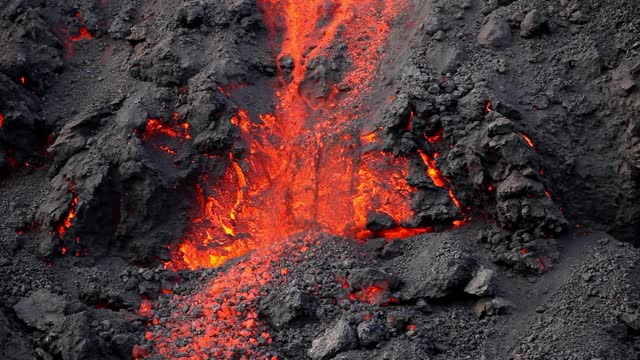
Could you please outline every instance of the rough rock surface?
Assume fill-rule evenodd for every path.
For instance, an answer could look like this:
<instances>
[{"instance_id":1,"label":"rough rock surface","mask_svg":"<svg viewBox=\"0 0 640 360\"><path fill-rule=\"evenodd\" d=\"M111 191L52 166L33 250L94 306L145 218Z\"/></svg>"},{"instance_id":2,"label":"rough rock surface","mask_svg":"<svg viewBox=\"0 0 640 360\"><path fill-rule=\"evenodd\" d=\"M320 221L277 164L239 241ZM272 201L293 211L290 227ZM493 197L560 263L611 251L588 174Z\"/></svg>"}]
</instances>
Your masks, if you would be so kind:
<instances>
[{"instance_id":1,"label":"rough rock surface","mask_svg":"<svg viewBox=\"0 0 640 360\"><path fill-rule=\"evenodd\" d=\"M485 268L479 268L469 283L465 286L464 291L469 294L473 295L482 296L490 296L494 294L495 290L495 271Z\"/></svg>"},{"instance_id":2,"label":"rough rock surface","mask_svg":"<svg viewBox=\"0 0 640 360\"><path fill-rule=\"evenodd\" d=\"M38 290L33 292L30 296L19 301L14 307L17 316L28 325L39 330L46 330L50 327L60 322L64 319L67 302L61 296L53 294L46 290Z\"/></svg>"},{"instance_id":3,"label":"rough rock surface","mask_svg":"<svg viewBox=\"0 0 640 360\"><path fill-rule=\"evenodd\" d=\"M478 43L484 46L496 48L507 48L511 46L512 42L512 33L509 24L502 18L496 15L491 15L486 18L478 36Z\"/></svg>"},{"instance_id":4,"label":"rough rock surface","mask_svg":"<svg viewBox=\"0 0 640 360\"><path fill-rule=\"evenodd\" d=\"M420 252L412 255L411 259L407 261L405 268L401 277L405 285L402 291L402 297L408 300L421 298L438 299L450 296L462 290L471 278L476 265L472 256L453 240L438 238L434 239L424 235L421 240L430 243Z\"/></svg>"},{"instance_id":5,"label":"rough rock surface","mask_svg":"<svg viewBox=\"0 0 640 360\"><path fill-rule=\"evenodd\" d=\"M308 352L309 357L314 360L326 360L332 358L339 352L353 348L357 346L357 334L354 328L345 320L340 320L326 331L322 336L312 341L312 345Z\"/></svg>"},{"instance_id":6,"label":"rough rock surface","mask_svg":"<svg viewBox=\"0 0 640 360\"><path fill-rule=\"evenodd\" d=\"M0 9L0 299L0 359L168 359L188 357L195 336L235 312L252 315L234 323L223 348L231 353L208 354L211 358L240 359L248 350L280 359L608 359L638 359L640 339L639 251L640 89L640 7L637 1L560 0L417 1L391 25L391 36L376 50L383 62L366 72L375 78L373 97L348 104L354 108L371 110L362 121L376 133L380 151L406 161L406 181L413 190L406 201L416 216L402 224L380 208L360 214L368 231L380 236L400 225L433 231L401 240L372 238L366 244L309 230L305 241L292 240L284 254L268 258L271 274L263 291L245 296L245 288L233 290L239 301L213 308L191 303L196 295L210 290L209 283L226 277L241 261L243 277L254 276L251 252L216 269L174 271L163 266L170 258L168 247L185 236L204 207L200 200L229 169L228 159L244 159L249 152L228 89L238 89L257 115L274 112L272 83L280 76L290 82L296 70L293 55L276 56L266 33L266 20L257 1L141 0L7 0ZM331 82L339 83L362 39L348 39L342 27L329 45L336 54L312 58L303 90L319 98L340 97L363 90L343 87L329 94ZM189 333L174 342L176 353L160 356L155 336L171 337L173 313L182 321ZM420 154L439 154L428 167ZM342 14L327 2L319 11ZM246 330L259 331L257 339L244 336ZM444 187L432 178L437 167Z\"/></svg>"}]
</instances>

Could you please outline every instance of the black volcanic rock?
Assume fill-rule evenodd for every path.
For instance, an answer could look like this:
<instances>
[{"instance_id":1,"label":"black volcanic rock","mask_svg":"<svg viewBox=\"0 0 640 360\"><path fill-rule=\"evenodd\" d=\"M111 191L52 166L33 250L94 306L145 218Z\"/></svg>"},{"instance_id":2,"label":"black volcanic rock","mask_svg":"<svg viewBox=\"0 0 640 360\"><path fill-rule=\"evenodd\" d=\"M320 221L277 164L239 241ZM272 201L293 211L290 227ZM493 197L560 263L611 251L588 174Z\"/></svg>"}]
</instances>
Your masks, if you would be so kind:
<instances>
[{"instance_id":1,"label":"black volcanic rock","mask_svg":"<svg viewBox=\"0 0 640 360\"><path fill-rule=\"evenodd\" d=\"M520 35L524 37L530 37L544 30L548 20L540 11L534 9L527 13L520 26Z\"/></svg>"},{"instance_id":2,"label":"black volcanic rock","mask_svg":"<svg viewBox=\"0 0 640 360\"><path fill-rule=\"evenodd\" d=\"M312 309L312 300L300 290L294 287L291 287L271 293L261 302L259 311L261 316L266 319L267 323L276 329L281 329L287 326L294 321L304 317L309 317Z\"/></svg>"},{"instance_id":3,"label":"black volcanic rock","mask_svg":"<svg viewBox=\"0 0 640 360\"><path fill-rule=\"evenodd\" d=\"M369 213L367 217L367 221L366 226L367 229L373 231L379 231L392 228L396 225L392 217L387 214L383 213Z\"/></svg>"},{"instance_id":4,"label":"black volcanic rock","mask_svg":"<svg viewBox=\"0 0 640 360\"><path fill-rule=\"evenodd\" d=\"M408 300L421 298L438 299L446 297L462 291L467 283L472 277L476 264L472 256L459 245L453 241L442 239L438 241L430 240L426 237L422 237L423 241L427 241L428 245L419 254L412 254L411 259L404 266L403 273L400 277L405 285L401 292L403 298Z\"/></svg>"},{"instance_id":5,"label":"black volcanic rock","mask_svg":"<svg viewBox=\"0 0 640 360\"><path fill-rule=\"evenodd\" d=\"M481 45L498 49L510 47L512 43L512 35L510 27L508 23L498 15L492 14L486 18L478 36L478 43Z\"/></svg>"},{"instance_id":6,"label":"black volcanic rock","mask_svg":"<svg viewBox=\"0 0 640 360\"><path fill-rule=\"evenodd\" d=\"M367 321L360 323L357 327L357 333L360 344L364 347L373 347L375 346L385 339L387 335L387 331L383 323L379 321L374 320L372 321Z\"/></svg>"},{"instance_id":7,"label":"black volcanic rock","mask_svg":"<svg viewBox=\"0 0 640 360\"><path fill-rule=\"evenodd\" d=\"M357 334L355 329L345 320L339 320L321 336L313 340L312 345L307 354L312 360L325 360L330 359L340 352L357 347Z\"/></svg>"},{"instance_id":8,"label":"black volcanic rock","mask_svg":"<svg viewBox=\"0 0 640 360\"><path fill-rule=\"evenodd\" d=\"M399 286L400 282L395 276L379 270L370 268L366 268L364 269L356 269L350 270L347 279L348 284L354 289L361 290L373 285L378 285L383 284L394 290Z\"/></svg>"},{"instance_id":9,"label":"black volcanic rock","mask_svg":"<svg viewBox=\"0 0 640 360\"><path fill-rule=\"evenodd\" d=\"M62 296L56 295L46 290L39 290L34 292L28 297L23 299L14 306L14 310L17 316L29 326L42 330L46 330L52 326L61 322L65 316L65 310L67 303Z\"/></svg>"}]
</instances>

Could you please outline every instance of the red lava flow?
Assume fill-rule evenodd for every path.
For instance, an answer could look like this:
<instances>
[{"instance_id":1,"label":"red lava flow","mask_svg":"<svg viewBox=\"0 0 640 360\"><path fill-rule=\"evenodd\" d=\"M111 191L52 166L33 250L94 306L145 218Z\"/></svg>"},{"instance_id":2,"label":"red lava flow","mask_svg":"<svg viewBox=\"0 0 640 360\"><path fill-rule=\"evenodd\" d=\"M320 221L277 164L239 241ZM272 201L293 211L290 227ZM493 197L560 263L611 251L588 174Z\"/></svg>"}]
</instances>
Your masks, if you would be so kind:
<instances>
[{"instance_id":1,"label":"red lava flow","mask_svg":"<svg viewBox=\"0 0 640 360\"><path fill-rule=\"evenodd\" d=\"M242 130L242 138L249 150L244 159L230 155L220 158L227 163L226 173L220 178L201 177L197 187L198 212L180 242L170 248L173 257L165 266L175 270L217 267L248 252L252 253L204 286L201 292L184 297L175 295L171 301L201 312L201 316L185 318L181 310L160 321L145 301L141 310L150 322L147 347L135 347L134 358L142 358L153 353L169 358L184 354L190 359L278 359L267 349L272 340L257 318L257 313L250 306L240 309L233 304L249 304L261 294L265 285L273 280L270 274L277 273L286 276L287 271L271 265L289 246L286 240L299 233L325 233L363 241L372 237L401 238L432 231L431 227L410 227L406 225L413 217L410 198L417 191L405 181L411 160L375 149L377 134L363 131L368 108L355 109L349 104L364 104L372 91L372 79L382 56L378 51L386 42L392 21L408 7L408 0L257 0L280 63L293 62L290 74L281 68L274 86L277 104L273 113L261 114L242 108L230 121ZM350 65L339 82L331 83L321 93L309 75L316 70L309 65L335 57L339 42L345 44ZM461 206L435 163L436 154L419 153L434 184L447 190L456 206ZM375 233L366 229L367 216L371 211L387 213L394 221L396 227ZM164 127L159 119L150 119L142 137L158 134L174 137L189 134L173 127ZM385 290L384 283L349 294L352 301L376 302ZM237 85L219 90L233 100L233 89L248 85ZM436 143L443 136L440 132L427 140ZM306 252L312 244L304 244L297 251Z\"/></svg>"}]
</instances>

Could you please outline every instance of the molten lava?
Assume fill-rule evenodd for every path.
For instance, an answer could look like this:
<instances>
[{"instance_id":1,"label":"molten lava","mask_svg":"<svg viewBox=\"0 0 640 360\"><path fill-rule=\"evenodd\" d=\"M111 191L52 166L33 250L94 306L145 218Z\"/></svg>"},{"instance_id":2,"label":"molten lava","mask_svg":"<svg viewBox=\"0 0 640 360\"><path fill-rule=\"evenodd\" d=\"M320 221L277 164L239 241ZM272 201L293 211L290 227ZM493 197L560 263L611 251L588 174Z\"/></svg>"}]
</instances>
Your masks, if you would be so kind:
<instances>
[{"instance_id":1,"label":"molten lava","mask_svg":"<svg viewBox=\"0 0 640 360\"><path fill-rule=\"evenodd\" d=\"M65 56L69 59L73 58L74 43L83 40L91 40L94 38L85 25L84 21L80 13L77 12L72 16L77 19L77 20L80 25L77 35L71 35L68 29L64 28L61 31L65 37L64 41L67 51Z\"/></svg>"},{"instance_id":2,"label":"molten lava","mask_svg":"<svg viewBox=\"0 0 640 360\"><path fill-rule=\"evenodd\" d=\"M178 152L170 146L176 145L172 140L177 140L178 144L193 139L189 133L190 123L178 123L179 113L173 113L172 118L173 124L164 123L162 118L148 118L147 123L141 135L142 139L146 141L157 140L154 142L149 142L155 147L169 154L174 155ZM157 144L158 141L171 142L167 144L168 143ZM134 133L138 134L138 131L134 129Z\"/></svg>"},{"instance_id":3,"label":"molten lava","mask_svg":"<svg viewBox=\"0 0 640 360\"><path fill-rule=\"evenodd\" d=\"M172 260L165 265L173 269L212 268L252 251L251 255L208 284L201 292L188 298L175 296L174 301L202 309L203 319L185 322L183 312L174 313L162 326L167 332L157 332L151 337L157 352L169 359L180 353L189 353L192 359L227 358L269 359L267 352L255 352L255 346L271 342L270 336L265 334L254 310L248 307L240 309L232 304L249 304L261 294L264 285L272 281L271 274L286 275L287 269L273 267L274 262L287 248L287 241L299 233L325 233L364 240L374 237L401 238L432 231L432 227L410 228L414 215L410 199L416 191L406 180L411 159L396 156L376 148L378 136L367 124L373 110L365 106L372 93L372 79L381 58L379 50L386 42L392 20L407 7L408 0L257 0L280 65L278 79L274 84L276 106L272 113L256 113L241 103L237 104L240 109L229 121L241 130L241 137L249 151L241 158L231 155L218 157L226 164L225 174L219 177L201 176L196 187L198 205L190 226L179 243L171 247ZM349 64L339 81L327 81L326 86L320 86L315 79L317 64L330 61L335 57L347 57ZM150 119L142 136L146 141L158 135L188 139L188 126L182 129L166 125L159 119ZM461 207L435 163L436 155L420 154L434 184L447 190L454 204ZM374 212L387 214L395 222L392 228L374 232L365 228L369 215ZM377 285L351 294L353 300L368 302L375 301L386 288ZM233 100L233 85L219 90ZM442 135L441 130L430 139L438 143ZM298 248L299 253L309 250L307 245ZM189 339L179 344L174 339Z\"/></svg>"},{"instance_id":4,"label":"molten lava","mask_svg":"<svg viewBox=\"0 0 640 360\"><path fill-rule=\"evenodd\" d=\"M363 131L368 108L361 107L358 111L348 104L363 103L371 93L371 77L381 57L377 50L383 45L390 30L389 23L406 5L405 1L334 1L316 0L311 4L307 1L286 1L262 0L258 2L275 47L279 50L278 63L292 62L293 66L279 69L279 79L275 85L277 105L274 113L256 114L249 109L241 109L230 121L242 130L242 139L248 145L249 153L245 159L226 158L227 171L221 179L213 179L206 190L199 189L201 214L194 219L192 228L173 250L173 260L168 266L178 268L214 267L256 248L280 241L296 233L313 230L359 239L380 236L390 239L409 236L434 230L430 228L404 228L403 224L410 223L413 215L409 200L416 190L406 183L409 160L362 145L377 142L377 133ZM310 77L315 71L308 64L337 56L335 46L339 40L351 45L346 49L351 63L340 82L328 83L326 91L318 93L313 90L318 87ZM396 224L395 228L374 233L366 229L367 216L372 212L382 212L392 217ZM437 168L432 157L421 154L426 161L429 175L436 185L447 189L457 207L461 206ZM228 96L243 84L219 89ZM428 139L434 143L441 139L442 129ZM157 126L151 119L148 126Z\"/></svg>"},{"instance_id":5,"label":"molten lava","mask_svg":"<svg viewBox=\"0 0 640 360\"><path fill-rule=\"evenodd\" d=\"M65 232L71 227L73 219L75 219L76 215L76 207L78 203L78 197L76 193L74 184L69 181L69 191L72 195L72 200L68 207L67 215L65 217L60 223L57 227L56 230L60 240L63 240Z\"/></svg>"},{"instance_id":6,"label":"molten lava","mask_svg":"<svg viewBox=\"0 0 640 360\"><path fill-rule=\"evenodd\" d=\"M143 133L143 139L147 140L153 137L161 134L169 137L176 138L182 138L187 140L192 139L188 132L190 125L187 123L178 124L174 126L167 124L163 123L161 118L149 118ZM176 116L174 115L173 119L176 120Z\"/></svg>"},{"instance_id":7,"label":"molten lava","mask_svg":"<svg viewBox=\"0 0 640 360\"><path fill-rule=\"evenodd\" d=\"M71 228L73 221L76 217L76 209L79 202L77 192L76 194L75 186L72 182L68 180L69 190L70 194L72 195L72 199L68 206L67 212L65 216L56 227L55 229L61 244L61 254L65 256L68 252L68 248L65 245L64 237L67 231ZM78 257L81 255L80 251L75 251L74 256ZM80 244L80 238L76 236L75 241L78 244Z\"/></svg>"},{"instance_id":8,"label":"molten lava","mask_svg":"<svg viewBox=\"0 0 640 360\"><path fill-rule=\"evenodd\" d=\"M4 117L2 113L0 113L0 128L2 128L4 123Z\"/></svg>"},{"instance_id":9,"label":"molten lava","mask_svg":"<svg viewBox=\"0 0 640 360\"><path fill-rule=\"evenodd\" d=\"M523 133L520 133L522 137L529 146L536 151L537 151L536 147L533 141L528 136Z\"/></svg>"}]
</instances>

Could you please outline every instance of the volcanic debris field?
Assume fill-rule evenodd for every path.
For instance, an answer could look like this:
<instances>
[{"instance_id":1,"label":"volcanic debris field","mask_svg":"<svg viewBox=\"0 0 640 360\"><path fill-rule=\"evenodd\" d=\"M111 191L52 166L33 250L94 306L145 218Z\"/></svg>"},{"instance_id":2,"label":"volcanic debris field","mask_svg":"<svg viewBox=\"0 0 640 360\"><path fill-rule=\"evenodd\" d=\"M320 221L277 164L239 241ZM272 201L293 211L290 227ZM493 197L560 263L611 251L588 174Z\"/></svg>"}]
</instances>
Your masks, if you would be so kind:
<instances>
[{"instance_id":1,"label":"volcanic debris field","mask_svg":"<svg viewBox=\"0 0 640 360\"><path fill-rule=\"evenodd\" d=\"M0 358L9 360L224 359L400 360L419 359L640 359L640 27L640 1L631 0L3 0L0 15Z\"/></svg>"}]
</instances>

